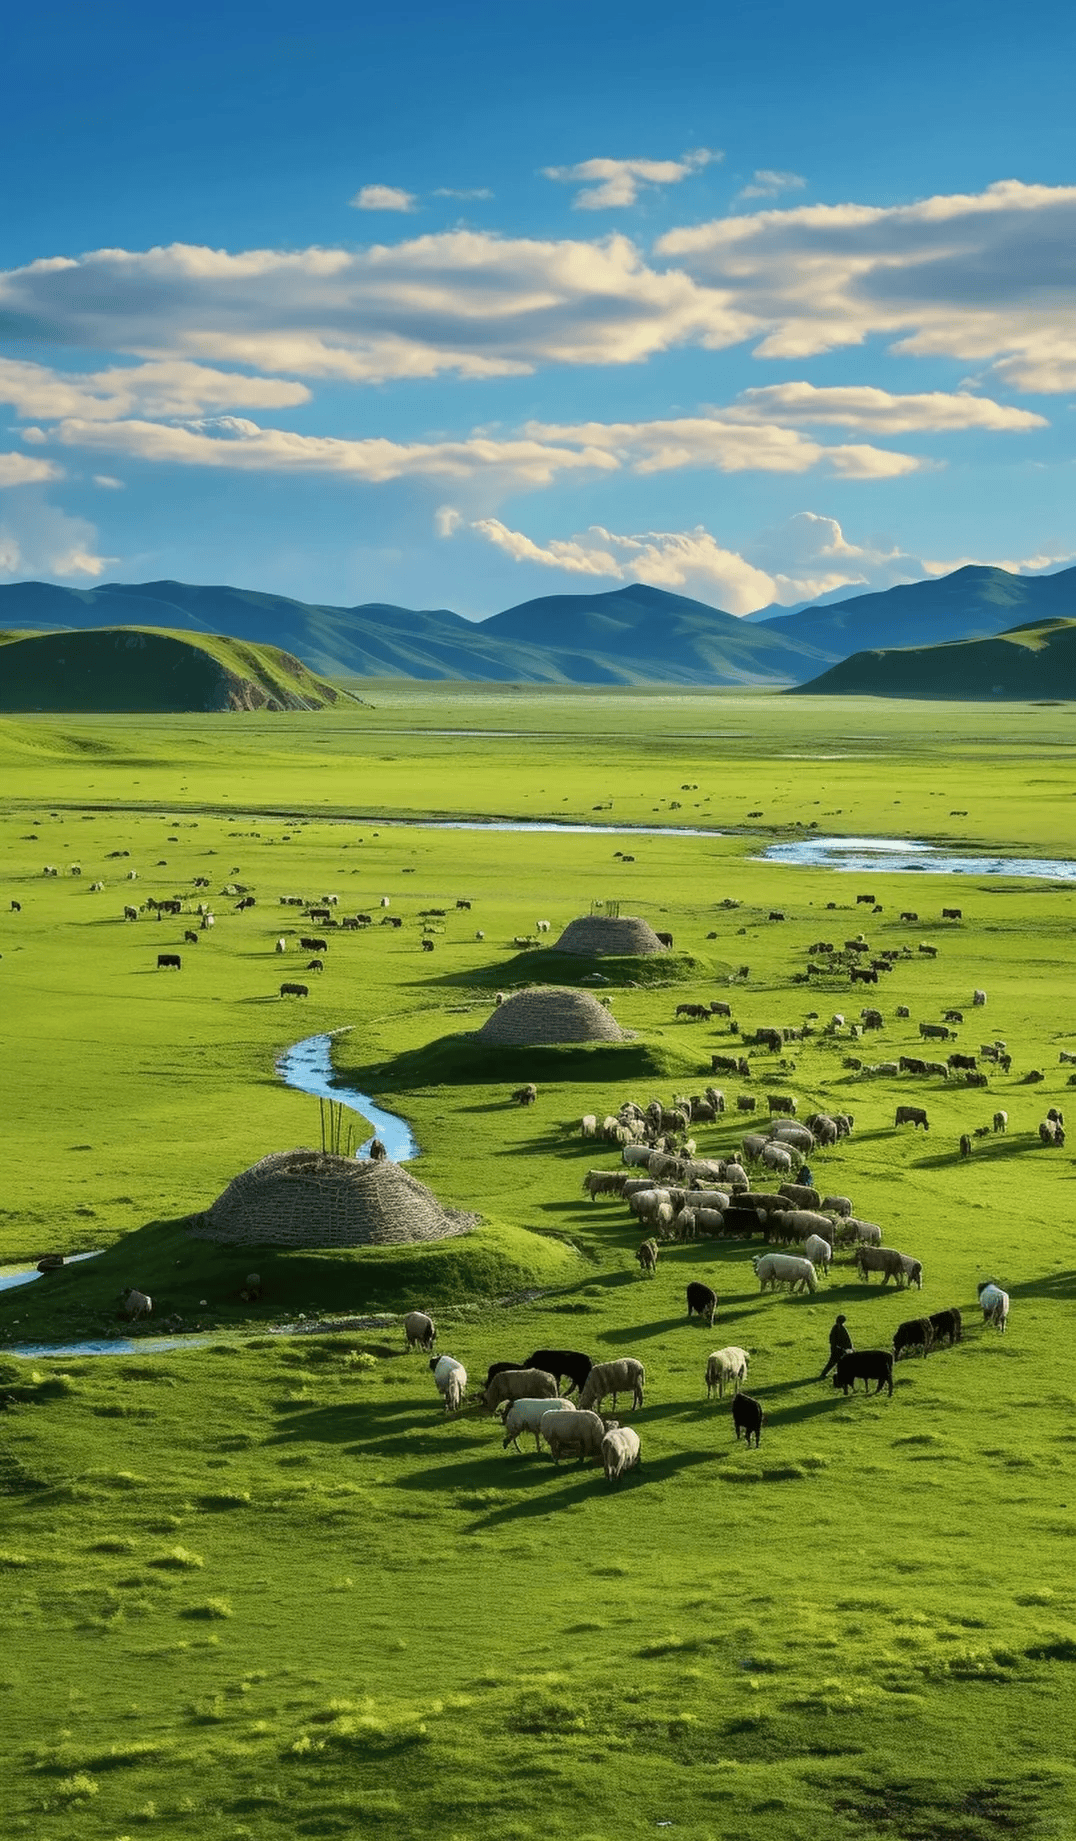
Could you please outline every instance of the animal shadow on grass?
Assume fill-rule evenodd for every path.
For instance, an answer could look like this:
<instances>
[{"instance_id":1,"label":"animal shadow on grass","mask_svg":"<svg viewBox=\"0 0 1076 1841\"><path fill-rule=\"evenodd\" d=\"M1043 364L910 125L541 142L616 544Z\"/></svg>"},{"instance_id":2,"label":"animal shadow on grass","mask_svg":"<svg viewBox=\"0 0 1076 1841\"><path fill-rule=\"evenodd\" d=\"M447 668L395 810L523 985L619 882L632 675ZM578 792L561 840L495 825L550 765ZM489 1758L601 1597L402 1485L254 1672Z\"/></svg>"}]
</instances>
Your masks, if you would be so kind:
<instances>
[{"instance_id":1,"label":"animal shadow on grass","mask_svg":"<svg viewBox=\"0 0 1076 1841\"><path fill-rule=\"evenodd\" d=\"M522 1519L563 1512L565 1508L584 1503L600 1492L611 1497L629 1488L639 1488L666 1481L682 1470L699 1464L719 1462L720 1453L695 1451L678 1453L650 1461L645 1458L613 1486L606 1485L602 1465L586 1462L581 1469L576 1464L569 1483L564 1466L557 1467L548 1462L540 1469L535 1467L528 1481L529 1486L542 1492L494 1510L470 1524L467 1531L472 1533L492 1530ZM559 1485L549 1483L559 1475L562 1479Z\"/></svg>"},{"instance_id":2,"label":"animal shadow on grass","mask_svg":"<svg viewBox=\"0 0 1076 1841\"><path fill-rule=\"evenodd\" d=\"M828 1376L826 1382L827 1393L822 1396L793 1405L787 1405L770 1408L767 1404L767 1397L778 1389L767 1388L765 1398L760 1394L769 1426L799 1423L829 1412L835 1407L846 1404L843 1393L833 1387Z\"/></svg>"},{"instance_id":3,"label":"animal shadow on grass","mask_svg":"<svg viewBox=\"0 0 1076 1841\"><path fill-rule=\"evenodd\" d=\"M745 1308L740 1309L730 1308L730 1304L742 1303L746 1306L747 1299L725 1301L719 1294L717 1314L713 1326L697 1315L688 1320L685 1310L678 1310L676 1315L659 1318L647 1323L604 1330L603 1340L610 1345L629 1344L678 1329L702 1331L706 1337L716 1336L727 1326L755 1313Z\"/></svg>"},{"instance_id":4,"label":"animal shadow on grass","mask_svg":"<svg viewBox=\"0 0 1076 1841\"><path fill-rule=\"evenodd\" d=\"M917 1159L913 1167L924 1171L950 1168L963 1162L974 1164L1004 1162L1032 1151L1046 1153L1037 1135L1027 1134L993 1135L989 1138L975 1140L971 1159L962 1159L957 1142L935 1155Z\"/></svg>"},{"instance_id":5,"label":"animal shadow on grass","mask_svg":"<svg viewBox=\"0 0 1076 1841\"><path fill-rule=\"evenodd\" d=\"M1040 1278L1007 1284L1005 1288L1013 1298L1040 1297L1058 1301L1070 1301L1076 1298L1076 1271L1070 1270L1046 1275Z\"/></svg>"},{"instance_id":6,"label":"animal shadow on grass","mask_svg":"<svg viewBox=\"0 0 1076 1841\"><path fill-rule=\"evenodd\" d=\"M265 1441L267 1448L305 1442L363 1449L369 1442L367 1431L375 1438L381 1435L397 1440L408 1433L429 1430L445 1420L436 1395L431 1394L430 1407L379 1407L363 1399L360 1422L356 1410L357 1402L344 1402L329 1406L282 1400L277 1403L277 1409L284 1418L277 1431Z\"/></svg>"}]
</instances>

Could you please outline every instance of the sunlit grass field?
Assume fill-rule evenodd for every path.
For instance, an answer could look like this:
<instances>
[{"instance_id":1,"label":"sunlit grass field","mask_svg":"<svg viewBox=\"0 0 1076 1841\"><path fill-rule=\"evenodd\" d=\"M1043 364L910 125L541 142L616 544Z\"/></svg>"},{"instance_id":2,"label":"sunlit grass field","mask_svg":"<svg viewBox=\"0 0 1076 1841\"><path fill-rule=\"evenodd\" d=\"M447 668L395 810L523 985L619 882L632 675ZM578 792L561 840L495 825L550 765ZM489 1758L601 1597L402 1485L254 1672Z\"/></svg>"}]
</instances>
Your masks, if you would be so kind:
<instances>
[{"instance_id":1,"label":"sunlit grass field","mask_svg":"<svg viewBox=\"0 0 1076 1841\"><path fill-rule=\"evenodd\" d=\"M134 1283L207 1340L155 1354L0 1359L0 1568L4 1579L2 1832L40 1837L368 1835L602 1841L658 1831L703 1838L1068 1836L1073 1830L1074 1165L1071 1151L1042 1148L1037 1121L1072 1096L1058 1051L1076 1049L1072 887L1011 876L844 875L757 862L764 845L816 822L822 835L907 836L1014 855L1073 855L1072 709L816 703L767 696L497 692L377 685L368 710L314 717L30 719L0 723L0 1008L5 1096L0 1260L106 1247L99 1260L0 1295L2 1344L99 1337L118 1327L117 1292ZM704 1240L663 1250L654 1282L637 1276L638 1231L621 1204L585 1201L582 1174L616 1156L579 1139L579 1116L706 1086L711 1055L736 1047L727 1025L676 1022L676 1002L731 995L743 1031L878 1005L884 1031L751 1053L752 1079L718 1085L854 1113L854 1136L811 1160L817 1180L926 1266L923 1294L864 1287L842 1262L814 1297L758 1295L748 1242ZM181 1222L266 1151L321 1142L317 1102L283 1087L273 1068L283 1048L334 1029L337 1074L408 1118L423 1150L414 1172L447 1204L482 1214L476 1234L434 1248L337 1256L224 1250L189 1238ZM472 1409L446 1423L422 1356L406 1356L398 1327L281 1340L264 1332L297 1315L391 1313L432 1307L440 1340L480 1380L488 1363L552 1345L646 1361L642 1468L611 1489L596 1470L503 1450L496 1423ZM466 1041L517 977L515 941L548 917L552 932L600 899L674 934L683 983L616 980L612 1011L633 1039L614 1051L477 1053ZM859 1347L885 1346L901 1319L957 1304L965 1315L964 1344L897 1365L894 1399L843 1398L819 1380L830 1322L844 1310ZM960 1007L959 1050L1003 1037L1013 1065L984 1091L845 1067L922 1052L917 1027ZM364 934L336 932L306 1001L276 995L307 959L274 943L307 927L279 895L331 893L376 921ZM796 981L810 943L863 931L876 950L929 943L875 989ZM735 1443L728 1403L705 1402L704 1359L725 1342L744 1345L768 1419L758 1453ZM451 814L714 828L706 837L446 831L390 822ZM189 915L123 922L124 903L185 893L204 875L218 924L187 946ZM1007 1335L982 1329L974 1291L993 1275L1013 1298ZM734 1111L696 1131L701 1154L725 1154L751 1122ZM700 1276L720 1294L714 1330L685 1319L684 1286ZM1010 1122L961 1161L957 1142L1001 1108ZM898 1101L927 1106L930 1135L892 1128ZM429 955L418 944L425 908L445 908ZM237 1296L252 1262L266 1283L260 1306ZM512 1107L511 1087L536 1077L538 1105ZM258 901L241 915L222 889L238 882ZM157 951L181 953L180 973L156 971ZM383 895L403 928L377 926Z\"/></svg>"}]
</instances>

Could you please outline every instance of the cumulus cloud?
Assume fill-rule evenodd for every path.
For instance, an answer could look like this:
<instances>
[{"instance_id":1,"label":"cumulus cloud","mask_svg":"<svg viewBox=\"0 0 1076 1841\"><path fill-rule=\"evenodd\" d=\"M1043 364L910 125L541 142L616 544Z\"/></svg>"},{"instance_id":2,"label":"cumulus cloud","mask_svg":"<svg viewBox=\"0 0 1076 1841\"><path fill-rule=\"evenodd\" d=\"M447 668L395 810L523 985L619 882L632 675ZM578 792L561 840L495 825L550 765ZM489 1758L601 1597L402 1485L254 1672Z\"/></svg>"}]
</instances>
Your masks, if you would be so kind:
<instances>
[{"instance_id":1,"label":"cumulus cloud","mask_svg":"<svg viewBox=\"0 0 1076 1841\"><path fill-rule=\"evenodd\" d=\"M869 386L840 386L818 387L804 381L747 389L723 413L735 421L778 423L785 426L798 424L844 426L882 434L929 433L968 430L1021 431L1049 426L1044 416L964 391L897 394Z\"/></svg>"},{"instance_id":2,"label":"cumulus cloud","mask_svg":"<svg viewBox=\"0 0 1076 1841\"><path fill-rule=\"evenodd\" d=\"M767 169L757 169L754 173L752 181L741 189L737 196L741 199L757 199L777 197L782 192L804 189L807 183L805 178L793 172L784 172Z\"/></svg>"},{"instance_id":3,"label":"cumulus cloud","mask_svg":"<svg viewBox=\"0 0 1076 1841\"><path fill-rule=\"evenodd\" d=\"M1076 189L1001 181L978 194L935 196L908 206L878 208L854 204L762 211L672 231L659 240L656 251L719 295L729 311L753 321L761 337L755 353L763 357L795 359L884 336L898 353L953 357L990 364L1003 381L1030 392L1076 388L1076 318L1072 313L1076 272Z\"/></svg>"},{"instance_id":4,"label":"cumulus cloud","mask_svg":"<svg viewBox=\"0 0 1076 1841\"><path fill-rule=\"evenodd\" d=\"M183 419L196 416L208 409L229 407L276 408L300 405L310 400L310 390L301 383L222 371L183 360L144 363L85 373L63 373L36 363L0 358L0 401L13 405L19 415L53 419L68 416L97 420L115 420L135 414L154 418Z\"/></svg>"},{"instance_id":5,"label":"cumulus cloud","mask_svg":"<svg viewBox=\"0 0 1076 1841\"><path fill-rule=\"evenodd\" d=\"M0 489L39 483L63 477L63 470L53 462L37 458L18 452L0 453Z\"/></svg>"},{"instance_id":6,"label":"cumulus cloud","mask_svg":"<svg viewBox=\"0 0 1076 1841\"><path fill-rule=\"evenodd\" d=\"M898 353L938 355L989 367L1006 383L1035 392L1076 388L1076 189L1006 182L974 195L938 196L907 207L812 206L741 213L663 236L651 261L626 236L551 240L504 237L463 229L360 249L232 252L182 245L137 252L109 249L74 258L48 258L0 275L0 312L10 336L163 362L245 366L267 375L371 382L454 373L468 379L526 374L541 365L630 364L689 343L716 350L752 340L757 357L794 359L884 337ZM644 167L683 178L693 168L686 158L668 162L600 162L599 183L637 192Z\"/></svg>"},{"instance_id":7,"label":"cumulus cloud","mask_svg":"<svg viewBox=\"0 0 1076 1841\"><path fill-rule=\"evenodd\" d=\"M770 579L734 552L722 548L702 525L686 532L648 532L638 535L619 535L597 525L569 540L551 540L542 545L493 518L475 520L469 528L516 561L533 563L577 575L644 582L670 589L688 588L695 593L719 597L721 606L732 613L746 613L770 600Z\"/></svg>"},{"instance_id":8,"label":"cumulus cloud","mask_svg":"<svg viewBox=\"0 0 1076 1841\"><path fill-rule=\"evenodd\" d=\"M544 176L559 182L584 185L573 201L574 209L595 210L632 205L636 202L640 189L674 184L724 157L722 151L700 148L686 153L678 160L593 158L570 166L543 168Z\"/></svg>"},{"instance_id":9,"label":"cumulus cloud","mask_svg":"<svg viewBox=\"0 0 1076 1841\"><path fill-rule=\"evenodd\" d=\"M380 184L370 184L363 187L350 201L351 207L366 211L382 211L402 213L413 213L417 208L417 201L414 195L401 188Z\"/></svg>"},{"instance_id":10,"label":"cumulus cloud","mask_svg":"<svg viewBox=\"0 0 1076 1841\"><path fill-rule=\"evenodd\" d=\"M97 580L119 559L97 554L96 529L88 521L68 515L49 503L38 492L6 502L0 528L0 579L50 579Z\"/></svg>"}]
</instances>

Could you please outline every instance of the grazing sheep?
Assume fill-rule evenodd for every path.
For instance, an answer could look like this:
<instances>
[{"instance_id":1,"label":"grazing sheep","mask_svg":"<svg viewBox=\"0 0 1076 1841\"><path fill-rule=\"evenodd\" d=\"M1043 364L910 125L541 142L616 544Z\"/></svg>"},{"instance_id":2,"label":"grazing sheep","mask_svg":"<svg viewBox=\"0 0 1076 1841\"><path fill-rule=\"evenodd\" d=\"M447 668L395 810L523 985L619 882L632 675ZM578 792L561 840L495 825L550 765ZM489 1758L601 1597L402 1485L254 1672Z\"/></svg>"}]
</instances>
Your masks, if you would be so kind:
<instances>
[{"instance_id":1,"label":"grazing sheep","mask_svg":"<svg viewBox=\"0 0 1076 1841\"><path fill-rule=\"evenodd\" d=\"M1062 1111L1056 1107L1050 1107L1047 1113L1047 1118L1058 1126L1064 1127L1064 1116Z\"/></svg>"},{"instance_id":2,"label":"grazing sheep","mask_svg":"<svg viewBox=\"0 0 1076 1841\"><path fill-rule=\"evenodd\" d=\"M538 1092L535 1083L528 1083L512 1092L511 1097L512 1102L522 1106L526 1106L537 1102Z\"/></svg>"},{"instance_id":3,"label":"grazing sheep","mask_svg":"<svg viewBox=\"0 0 1076 1841\"><path fill-rule=\"evenodd\" d=\"M803 1243L803 1254L814 1266L821 1266L824 1275L828 1276L830 1265L833 1257L831 1245L819 1235L815 1234L807 1237Z\"/></svg>"},{"instance_id":4,"label":"grazing sheep","mask_svg":"<svg viewBox=\"0 0 1076 1841\"><path fill-rule=\"evenodd\" d=\"M1007 1129L1008 1116L1006 1111L1001 1110L994 1112L993 1119L993 1129L994 1133L1005 1133Z\"/></svg>"},{"instance_id":5,"label":"grazing sheep","mask_svg":"<svg viewBox=\"0 0 1076 1841\"><path fill-rule=\"evenodd\" d=\"M124 921L137 921L138 917L138 908L130 905L125 905L124 910Z\"/></svg>"},{"instance_id":6,"label":"grazing sheep","mask_svg":"<svg viewBox=\"0 0 1076 1841\"><path fill-rule=\"evenodd\" d=\"M726 1165L724 1179L733 1191L750 1191L750 1182L748 1176L742 1167L733 1161Z\"/></svg>"},{"instance_id":7,"label":"grazing sheep","mask_svg":"<svg viewBox=\"0 0 1076 1841\"><path fill-rule=\"evenodd\" d=\"M923 1267L922 1262L910 1256L901 1254L900 1256L907 1284L921 1290L923 1278Z\"/></svg>"},{"instance_id":8,"label":"grazing sheep","mask_svg":"<svg viewBox=\"0 0 1076 1841\"><path fill-rule=\"evenodd\" d=\"M723 1398L725 1384L732 1384L735 1393L739 1394L741 1383L746 1381L749 1364L749 1357L746 1351L736 1346L728 1346L710 1354L707 1359L705 1377L708 1400L712 1398L716 1387L719 1398Z\"/></svg>"},{"instance_id":9,"label":"grazing sheep","mask_svg":"<svg viewBox=\"0 0 1076 1841\"><path fill-rule=\"evenodd\" d=\"M709 1287L697 1281L691 1281L687 1286L686 1292L687 1304L687 1315L689 1319L695 1314L705 1318L711 1327L716 1317L718 1301L716 1293Z\"/></svg>"},{"instance_id":10,"label":"grazing sheep","mask_svg":"<svg viewBox=\"0 0 1076 1841\"><path fill-rule=\"evenodd\" d=\"M282 954L286 952L287 948L286 938L283 935L277 938L275 945L275 953Z\"/></svg>"},{"instance_id":11,"label":"grazing sheep","mask_svg":"<svg viewBox=\"0 0 1076 1841\"><path fill-rule=\"evenodd\" d=\"M958 1341L962 1340L962 1320L960 1310L955 1307L932 1313L929 1320L933 1331L935 1346L946 1339L951 1347Z\"/></svg>"},{"instance_id":12,"label":"grazing sheep","mask_svg":"<svg viewBox=\"0 0 1076 1841\"><path fill-rule=\"evenodd\" d=\"M980 1283L977 1289L978 1299L983 1312L984 1324L991 1323L1002 1333L1006 1331L1010 1300L1008 1294L997 1285L996 1281L990 1280Z\"/></svg>"},{"instance_id":13,"label":"grazing sheep","mask_svg":"<svg viewBox=\"0 0 1076 1841\"><path fill-rule=\"evenodd\" d=\"M525 1398L542 1398L555 1399L559 1397L559 1386L553 1375L543 1370L521 1368L504 1370L493 1377L484 1390L482 1404L486 1410L492 1412L500 1405L511 1405L515 1400Z\"/></svg>"},{"instance_id":14,"label":"grazing sheep","mask_svg":"<svg viewBox=\"0 0 1076 1841\"><path fill-rule=\"evenodd\" d=\"M760 1158L767 1168L782 1174L791 1174L793 1169L793 1160L791 1151L773 1142L765 1144L760 1154Z\"/></svg>"},{"instance_id":15,"label":"grazing sheep","mask_svg":"<svg viewBox=\"0 0 1076 1841\"><path fill-rule=\"evenodd\" d=\"M625 1178L622 1172L588 1171L584 1177L582 1187L592 1200L598 1195L607 1194L622 1195L625 1187Z\"/></svg>"},{"instance_id":16,"label":"grazing sheep","mask_svg":"<svg viewBox=\"0 0 1076 1841\"><path fill-rule=\"evenodd\" d=\"M820 1209L820 1199L819 1192L811 1186L786 1182L780 1186L778 1206L786 1206L791 1203L793 1208L816 1211ZM828 1222L822 1224L828 1226Z\"/></svg>"},{"instance_id":17,"label":"grazing sheep","mask_svg":"<svg viewBox=\"0 0 1076 1841\"><path fill-rule=\"evenodd\" d=\"M612 1394L614 1411L619 1393L631 1391L633 1410L642 1406L644 1398L645 1376L644 1364L636 1358L623 1358L594 1365L580 1394L578 1404L581 1409L592 1408L600 1404L607 1394Z\"/></svg>"},{"instance_id":18,"label":"grazing sheep","mask_svg":"<svg viewBox=\"0 0 1076 1841\"><path fill-rule=\"evenodd\" d=\"M757 1099L755 1095L745 1094L739 1094L736 1101L737 1109L742 1112L752 1112L756 1109L757 1103Z\"/></svg>"},{"instance_id":19,"label":"grazing sheep","mask_svg":"<svg viewBox=\"0 0 1076 1841\"><path fill-rule=\"evenodd\" d=\"M585 1139L597 1138L597 1122L596 1115L584 1115L581 1122L581 1136Z\"/></svg>"},{"instance_id":20,"label":"grazing sheep","mask_svg":"<svg viewBox=\"0 0 1076 1841\"><path fill-rule=\"evenodd\" d=\"M771 1128L769 1140L794 1149L807 1156L815 1147L816 1142L814 1132L805 1124L783 1122Z\"/></svg>"},{"instance_id":21,"label":"grazing sheep","mask_svg":"<svg viewBox=\"0 0 1076 1841\"><path fill-rule=\"evenodd\" d=\"M638 1435L631 1427L619 1427L606 1433L601 1444L601 1453L606 1481L610 1483L619 1479L629 1470L640 1465L641 1447Z\"/></svg>"},{"instance_id":22,"label":"grazing sheep","mask_svg":"<svg viewBox=\"0 0 1076 1841\"><path fill-rule=\"evenodd\" d=\"M961 1158L969 1158L972 1154L973 1145L970 1135L966 1134L962 1134L959 1143L959 1150Z\"/></svg>"},{"instance_id":23,"label":"grazing sheep","mask_svg":"<svg viewBox=\"0 0 1076 1841\"><path fill-rule=\"evenodd\" d=\"M852 1216L852 1204L850 1198L842 1196L825 1196L821 1202L821 1212L838 1216L845 1219Z\"/></svg>"},{"instance_id":24,"label":"grazing sheep","mask_svg":"<svg viewBox=\"0 0 1076 1841\"><path fill-rule=\"evenodd\" d=\"M756 1257L751 1264L760 1282L760 1290L777 1289L779 1285L788 1284L793 1291L802 1287L813 1293L817 1288L817 1279L813 1263L805 1257L769 1253Z\"/></svg>"},{"instance_id":25,"label":"grazing sheep","mask_svg":"<svg viewBox=\"0 0 1076 1841\"><path fill-rule=\"evenodd\" d=\"M133 1320L152 1314L153 1305L151 1297L138 1289L132 1288L127 1294L123 1306L125 1315Z\"/></svg>"},{"instance_id":26,"label":"grazing sheep","mask_svg":"<svg viewBox=\"0 0 1076 1841\"><path fill-rule=\"evenodd\" d=\"M370 1142L369 1155L371 1161L379 1162L387 1159L387 1148L379 1138L375 1136Z\"/></svg>"},{"instance_id":27,"label":"grazing sheep","mask_svg":"<svg viewBox=\"0 0 1076 1841\"><path fill-rule=\"evenodd\" d=\"M838 1225L835 1236L837 1243L842 1246L863 1244L876 1247L881 1245L882 1231L878 1224L870 1223L853 1217L843 1221Z\"/></svg>"},{"instance_id":28,"label":"grazing sheep","mask_svg":"<svg viewBox=\"0 0 1076 1841\"><path fill-rule=\"evenodd\" d=\"M756 1449L760 1445L761 1431L766 1421L766 1415L760 1402L756 1399L743 1393L738 1392L734 1397L732 1405L732 1420L738 1442L744 1434L749 1449L753 1438Z\"/></svg>"},{"instance_id":29,"label":"grazing sheep","mask_svg":"<svg viewBox=\"0 0 1076 1841\"><path fill-rule=\"evenodd\" d=\"M594 1411L576 1411L569 1414L555 1412L542 1429L542 1435L546 1440L555 1463L559 1464L561 1453L566 1450L576 1450L580 1464L587 1458L601 1459L602 1441L608 1431L618 1429L619 1422L614 1419L604 1419Z\"/></svg>"},{"instance_id":30,"label":"grazing sheep","mask_svg":"<svg viewBox=\"0 0 1076 1841\"><path fill-rule=\"evenodd\" d=\"M652 1239L648 1239L640 1244L636 1254L642 1275L648 1274L652 1277L656 1276L656 1269L659 1251L657 1242Z\"/></svg>"},{"instance_id":31,"label":"grazing sheep","mask_svg":"<svg viewBox=\"0 0 1076 1841\"><path fill-rule=\"evenodd\" d=\"M418 1347L428 1352L433 1347L436 1337L436 1328L432 1319L423 1312L413 1311L404 1316L403 1325L408 1352Z\"/></svg>"},{"instance_id":32,"label":"grazing sheep","mask_svg":"<svg viewBox=\"0 0 1076 1841\"><path fill-rule=\"evenodd\" d=\"M928 1356L934 1344L934 1335L933 1324L929 1318L920 1318L906 1321L898 1325L893 1338L893 1348L894 1360L900 1359L901 1355L911 1350L918 1350L924 1358Z\"/></svg>"},{"instance_id":33,"label":"grazing sheep","mask_svg":"<svg viewBox=\"0 0 1076 1841\"><path fill-rule=\"evenodd\" d=\"M865 1392L870 1393L869 1381L876 1381L875 1394L881 1393L883 1386L887 1387L889 1396L893 1394L893 1355L891 1350L852 1351L839 1357L832 1386L847 1395L850 1390L854 1393L856 1379L863 1379Z\"/></svg>"},{"instance_id":34,"label":"grazing sheep","mask_svg":"<svg viewBox=\"0 0 1076 1841\"><path fill-rule=\"evenodd\" d=\"M987 999L987 994L984 990L976 989L973 993L973 1005L976 1007L982 1007L986 1005Z\"/></svg>"},{"instance_id":35,"label":"grazing sheep","mask_svg":"<svg viewBox=\"0 0 1076 1841\"><path fill-rule=\"evenodd\" d=\"M766 1099L770 1115L779 1114L795 1115L797 1109L797 1101L794 1096L783 1094L766 1094Z\"/></svg>"},{"instance_id":36,"label":"grazing sheep","mask_svg":"<svg viewBox=\"0 0 1076 1841\"><path fill-rule=\"evenodd\" d=\"M429 1364L437 1389L443 1396L445 1414L460 1410L467 1385L467 1372L464 1366L453 1357L445 1355L440 1357L431 1357Z\"/></svg>"},{"instance_id":37,"label":"grazing sheep","mask_svg":"<svg viewBox=\"0 0 1076 1841\"><path fill-rule=\"evenodd\" d=\"M518 1451L518 1439L521 1432L529 1431L534 1434L536 1451L540 1449L542 1437L545 1433L544 1423L550 1415L557 1416L567 1413L574 1414L575 1408L571 1401L560 1399L552 1403L548 1398L528 1399L524 1398L514 1402L504 1416L503 1422L504 1430L502 1448L506 1450L510 1444Z\"/></svg>"}]
</instances>

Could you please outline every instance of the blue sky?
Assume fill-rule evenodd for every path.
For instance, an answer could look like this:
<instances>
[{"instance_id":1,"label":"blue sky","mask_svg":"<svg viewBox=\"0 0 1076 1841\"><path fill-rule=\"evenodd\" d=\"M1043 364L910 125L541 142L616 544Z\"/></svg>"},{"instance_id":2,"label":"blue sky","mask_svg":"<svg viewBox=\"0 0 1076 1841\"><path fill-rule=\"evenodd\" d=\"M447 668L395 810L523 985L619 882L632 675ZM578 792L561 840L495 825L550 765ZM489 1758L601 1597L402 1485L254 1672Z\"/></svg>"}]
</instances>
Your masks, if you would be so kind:
<instances>
[{"instance_id":1,"label":"blue sky","mask_svg":"<svg viewBox=\"0 0 1076 1841\"><path fill-rule=\"evenodd\" d=\"M9 82L0 124L0 579L222 581L339 604L381 600L484 615L539 593L609 590L637 578L743 613L856 585L882 587L977 560L1036 570L1075 561L1076 181L1070 92L1075 30L1072 7L939 4L887 11L851 5L547 5L243 6L48 5L9 32Z\"/></svg>"}]
</instances>

